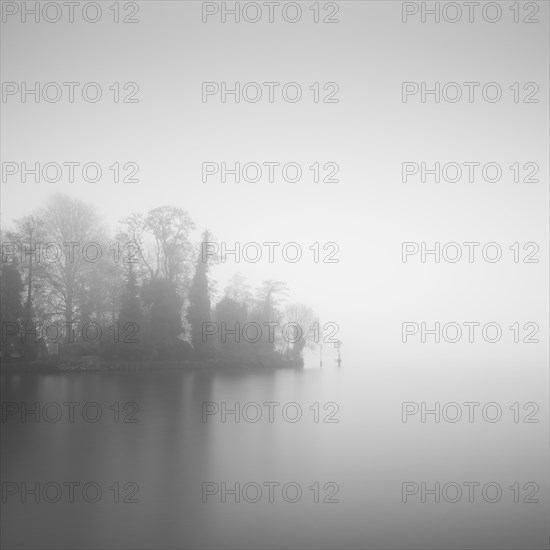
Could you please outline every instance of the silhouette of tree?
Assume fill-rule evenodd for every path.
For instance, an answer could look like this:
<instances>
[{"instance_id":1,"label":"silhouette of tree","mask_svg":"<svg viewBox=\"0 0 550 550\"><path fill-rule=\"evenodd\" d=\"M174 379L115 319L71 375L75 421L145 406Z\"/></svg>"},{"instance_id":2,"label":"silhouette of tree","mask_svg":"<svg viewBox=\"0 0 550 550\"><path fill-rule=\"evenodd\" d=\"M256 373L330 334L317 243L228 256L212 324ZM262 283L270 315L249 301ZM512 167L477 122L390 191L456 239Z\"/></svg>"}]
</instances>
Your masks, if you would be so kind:
<instances>
[{"instance_id":1,"label":"silhouette of tree","mask_svg":"<svg viewBox=\"0 0 550 550\"><path fill-rule=\"evenodd\" d=\"M1 343L1 347L3 356L11 356L14 351L19 348L20 338L20 323L22 319L23 309L21 298L21 294L24 289L23 283L16 263L2 263L1 269L0 286L0 313L2 334Z\"/></svg>"},{"instance_id":2,"label":"silhouette of tree","mask_svg":"<svg viewBox=\"0 0 550 550\"><path fill-rule=\"evenodd\" d=\"M206 356L210 352L212 347L210 341L203 341L203 324L209 322L211 318L210 310L211 306L209 294L209 286L207 274L208 270L208 259L199 254L192 283L189 292L189 305L187 311L187 317L191 330L191 341L197 356L202 357ZM203 233L202 244L210 242L210 236L207 230Z\"/></svg>"},{"instance_id":3,"label":"silhouette of tree","mask_svg":"<svg viewBox=\"0 0 550 550\"><path fill-rule=\"evenodd\" d=\"M179 349L180 337L183 332L181 313L183 301L176 291L175 283L164 279L155 278L145 283L140 294L148 314L145 328L146 344L153 354L153 358L164 359L176 358Z\"/></svg>"},{"instance_id":4,"label":"silhouette of tree","mask_svg":"<svg viewBox=\"0 0 550 550\"><path fill-rule=\"evenodd\" d=\"M279 323L281 315L277 307L288 292L287 286L284 282L273 280L268 280L263 283L261 287L257 290L258 300L256 309L252 316L254 321L258 323L262 326L262 335L261 339L258 343L263 350L271 352L275 350L276 341L273 337L277 334L275 325L272 331L269 327L269 323Z\"/></svg>"},{"instance_id":5,"label":"silhouette of tree","mask_svg":"<svg viewBox=\"0 0 550 550\"><path fill-rule=\"evenodd\" d=\"M83 248L87 244L105 240L98 226L98 218L93 208L82 201L60 194L55 194L41 211L41 216L45 224L48 239L57 245L59 253L55 261L49 261L45 273L48 281L51 294L50 302L56 306L55 314L62 314L66 326L73 327L77 319L76 315L77 301L81 287L86 279L86 272L89 265L82 252ZM65 337L66 341L70 341L70 335L68 329Z\"/></svg>"},{"instance_id":6,"label":"silhouette of tree","mask_svg":"<svg viewBox=\"0 0 550 550\"><path fill-rule=\"evenodd\" d=\"M314 337L315 333L313 325L317 320L313 311L311 308L302 304L289 304L285 309L284 323L288 325L287 333L292 341L288 349L292 358L299 361L302 357L303 351L307 345L313 344ZM297 327L294 329L291 327Z\"/></svg>"},{"instance_id":7,"label":"silhouette of tree","mask_svg":"<svg viewBox=\"0 0 550 550\"><path fill-rule=\"evenodd\" d=\"M118 317L118 340L117 345L119 356L126 358L137 358L143 353L144 331L144 314L139 295L136 278L133 267L133 263L128 263L127 268L126 284L121 299L121 305Z\"/></svg>"},{"instance_id":8,"label":"silhouette of tree","mask_svg":"<svg viewBox=\"0 0 550 550\"><path fill-rule=\"evenodd\" d=\"M249 286L246 281L246 277L240 272L233 275L230 280L228 285L225 289L225 296L241 304L245 304L248 310L253 306L254 302L253 296Z\"/></svg>"},{"instance_id":9,"label":"silhouette of tree","mask_svg":"<svg viewBox=\"0 0 550 550\"><path fill-rule=\"evenodd\" d=\"M217 351L219 357L261 365L281 364L281 351L286 351L289 357L299 360L312 332L313 312L305 306L289 306L283 314L281 306L288 290L282 281L265 280L254 298L244 276L238 272L230 281L221 300L217 299L216 283L209 275L211 267L221 259L204 246L212 242L212 236L207 230L202 233L200 251L191 244L192 220L184 210L171 206L156 207L143 214L135 213L123 220L123 229L114 234L117 241L113 243L102 229L95 211L90 205L69 196L56 194L34 215L16 219L13 231L2 234L19 247L20 261L12 256L12 264L2 264L2 323L27 323L27 345L16 346L26 359L34 357L38 349L32 334L36 321L64 322L65 344L70 343L75 335L78 344L60 347L63 354L117 354L126 358L183 359L193 353L197 359L210 359ZM241 329L241 341L237 344L231 335L224 344L219 337L203 342L203 327L213 316L220 325L224 323L227 330ZM82 328L89 323L98 323L109 342L86 344L83 330L71 335L66 327L77 329L79 321ZM283 318L287 322L295 322L304 332L293 345L285 349L277 326ZM247 322L256 322L261 328L261 339L254 343L242 340L242 329ZM113 327L121 345L116 349L108 335ZM91 258L85 252L84 246L93 244ZM8 337L11 351L18 335ZM218 301L212 314L212 301ZM94 257L94 248L101 253Z\"/></svg>"},{"instance_id":10,"label":"silhouette of tree","mask_svg":"<svg viewBox=\"0 0 550 550\"><path fill-rule=\"evenodd\" d=\"M222 338L222 332L225 328L229 331L237 330L238 337L240 337L240 332L242 328L247 322L247 309L246 304L240 303L226 295L215 307L215 319L218 325L218 331L216 340L218 348L222 357L228 359L233 360L237 358L238 354L242 356L245 349L248 350L249 346L239 338L240 342L237 344L237 337L231 334L226 337L224 342Z\"/></svg>"},{"instance_id":11,"label":"silhouette of tree","mask_svg":"<svg viewBox=\"0 0 550 550\"><path fill-rule=\"evenodd\" d=\"M171 206L163 206L151 210L145 215L135 213L125 218L122 222L124 226L123 236L127 243L135 243L135 254L140 260L148 275L149 279L162 278L174 284L181 290L188 282L193 251L190 235L195 226L191 218L184 210Z\"/></svg>"},{"instance_id":12,"label":"silhouette of tree","mask_svg":"<svg viewBox=\"0 0 550 550\"><path fill-rule=\"evenodd\" d=\"M26 286L26 298L24 302L28 314L34 310L34 304L37 298L37 287L41 288L41 282L45 276L46 263L42 259L41 247L43 247L46 237L46 232L43 220L36 216L25 216L14 221L15 230L8 232L7 236L10 241L19 251L17 255L18 259L18 267L23 276L24 285Z\"/></svg>"}]
</instances>

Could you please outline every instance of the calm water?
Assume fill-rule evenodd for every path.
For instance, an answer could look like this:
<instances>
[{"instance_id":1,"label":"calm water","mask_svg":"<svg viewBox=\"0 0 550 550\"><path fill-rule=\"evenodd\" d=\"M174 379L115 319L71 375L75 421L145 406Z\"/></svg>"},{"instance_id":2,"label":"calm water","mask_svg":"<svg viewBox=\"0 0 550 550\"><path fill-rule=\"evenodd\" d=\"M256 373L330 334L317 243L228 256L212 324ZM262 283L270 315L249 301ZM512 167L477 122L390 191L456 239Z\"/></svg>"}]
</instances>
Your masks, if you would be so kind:
<instances>
[{"instance_id":1,"label":"calm water","mask_svg":"<svg viewBox=\"0 0 550 550\"><path fill-rule=\"evenodd\" d=\"M5 502L2 507L2 549L11 548L323 548L544 548L548 545L547 437L537 424L510 437L514 424L402 424L400 402L432 397L426 390L444 381L440 373L421 378L405 369L329 369L281 370L270 372L228 371L176 371L156 373L78 373L2 376L2 400L5 414L15 402L19 415L22 405L60 403L62 415L56 423L32 417L4 416L2 426L1 470ZM500 503L401 503L401 481L498 481L504 487L515 481L537 480L542 485L539 505L514 504L507 494ZM472 389L463 371L447 371L439 400L475 400L478 390L491 384L491 372ZM220 413L202 419L204 401L234 409L235 404L258 403L263 416L256 422L236 421L231 414L222 422ZM32 493L22 502L21 483L34 487L51 483L46 496L55 501L58 486L63 489L59 502L35 502ZM222 482L230 490L237 483L252 483L238 504L229 492L222 503ZM82 419L83 404L96 402L85 410L90 421L101 407L102 416L96 423ZM88 481L87 500L95 500L97 485L103 491L97 503L87 502L81 488ZM72 424L64 402L78 402ZM71 504L67 482L79 482ZM278 403L271 423L266 402ZM294 423L297 406L282 406L292 402L301 406L302 418ZM259 409L251 404L245 412L252 421ZM213 493L203 501L203 481ZM55 404L45 411L55 419ZM297 498L297 485L303 492L297 502L287 502ZM115 403L119 403L119 417L115 423ZM319 422L315 422L316 402L319 406ZM120 502L114 502L117 482ZM478 520L480 509L484 514L483 524ZM503 402L513 396L498 395ZM17 486L16 495L5 494ZM318 487L320 502L314 502Z\"/></svg>"}]
</instances>

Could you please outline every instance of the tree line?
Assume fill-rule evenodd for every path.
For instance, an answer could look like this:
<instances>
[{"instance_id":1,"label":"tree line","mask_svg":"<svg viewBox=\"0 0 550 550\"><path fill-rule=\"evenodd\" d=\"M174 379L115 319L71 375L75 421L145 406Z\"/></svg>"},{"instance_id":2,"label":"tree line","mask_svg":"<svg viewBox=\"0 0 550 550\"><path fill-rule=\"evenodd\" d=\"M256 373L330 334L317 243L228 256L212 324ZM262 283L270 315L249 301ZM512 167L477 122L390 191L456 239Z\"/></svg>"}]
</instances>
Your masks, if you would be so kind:
<instances>
[{"instance_id":1,"label":"tree line","mask_svg":"<svg viewBox=\"0 0 550 550\"><path fill-rule=\"evenodd\" d=\"M92 205L66 195L58 194L51 197L44 207L15 221L10 229L2 230L1 300L0 307L2 330L1 357L31 361L54 352L64 355L98 355L107 359L138 360L221 360L229 362L269 364L286 360L300 363L305 346L312 345L315 317L311 308L300 304L284 304L288 290L283 282L268 279L257 289L250 288L242 274L236 273L220 296L210 274L211 267L220 260L213 254L201 254L201 248L214 239L208 230L204 231L199 242L193 242L194 222L186 211L173 206L161 206L144 213L134 213L120 221L114 233L107 230ZM293 329L283 339L280 327L285 324Z\"/></svg>"}]
</instances>

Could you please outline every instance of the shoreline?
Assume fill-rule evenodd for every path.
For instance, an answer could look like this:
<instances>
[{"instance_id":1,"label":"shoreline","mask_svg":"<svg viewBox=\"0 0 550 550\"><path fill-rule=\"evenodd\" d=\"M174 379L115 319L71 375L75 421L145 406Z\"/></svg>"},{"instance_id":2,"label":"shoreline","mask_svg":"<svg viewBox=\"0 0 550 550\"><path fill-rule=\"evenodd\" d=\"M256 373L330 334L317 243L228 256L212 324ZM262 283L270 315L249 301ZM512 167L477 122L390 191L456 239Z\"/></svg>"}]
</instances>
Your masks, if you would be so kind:
<instances>
[{"instance_id":1,"label":"shoreline","mask_svg":"<svg viewBox=\"0 0 550 550\"><path fill-rule=\"evenodd\" d=\"M137 371L141 372L152 371L187 370L225 370L238 369L264 371L275 369L303 369L303 363L296 361L283 361L266 364L254 363L244 363L222 360L179 360L151 361L105 361L101 360L91 362L85 358L76 360L72 358L65 361L52 362L42 361L26 362L2 361L0 367L0 374L39 373L86 372L128 372Z\"/></svg>"}]
</instances>

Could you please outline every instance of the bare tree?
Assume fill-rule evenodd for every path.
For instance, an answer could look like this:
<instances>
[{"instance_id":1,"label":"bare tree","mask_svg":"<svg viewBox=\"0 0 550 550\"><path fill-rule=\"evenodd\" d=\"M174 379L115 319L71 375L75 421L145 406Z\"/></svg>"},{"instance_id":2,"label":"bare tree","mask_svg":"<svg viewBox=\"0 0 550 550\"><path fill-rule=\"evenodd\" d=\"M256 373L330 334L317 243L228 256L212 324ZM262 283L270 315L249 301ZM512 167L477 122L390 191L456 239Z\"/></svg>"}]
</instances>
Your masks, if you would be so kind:
<instances>
[{"instance_id":1,"label":"bare tree","mask_svg":"<svg viewBox=\"0 0 550 550\"><path fill-rule=\"evenodd\" d=\"M246 281L246 277L242 273L238 272L231 277L229 284L225 289L225 296L238 303L243 304L250 308L253 303L253 296L249 286Z\"/></svg>"},{"instance_id":2,"label":"bare tree","mask_svg":"<svg viewBox=\"0 0 550 550\"><path fill-rule=\"evenodd\" d=\"M305 347L314 343L315 335L315 329L314 324L318 321L312 309L306 305L300 304L290 304L286 306L284 320L287 327L287 332L291 334L290 338L292 341L292 354L293 358L297 359L301 357ZM295 330L291 330L293 326Z\"/></svg>"},{"instance_id":3,"label":"bare tree","mask_svg":"<svg viewBox=\"0 0 550 550\"><path fill-rule=\"evenodd\" d=\"M182 209L170 206L162 206L149 211L146 215L134 214L122 220L125 229L118 235L128 243L135 245L135 255L140 261L149 279L163 278L171 283L175 283L179 288L188 283L196 255L190 239L190 235L195 226L189 215Z\"/></svg>"},{"instance_id":4,"label":"bare tree","mask_svg":"<svg viewBox=\"0 0 550 550\"><path fill-rule=\"evenodd\" d=\"M56 256L49 259L45 273L51 294L50 303L56 307L55 313L63 315L67 327L72 327L75 321L75 317L78 297L90 264L82 250L91 243L95 243L101 247L100 242L106 242L104 236L98 225L99 221L94 209L89 205L83 202L65 195L58 194L53 196L40 213L41 217L44 221L48 242L55 244ZM65 337L68 342L70 335L68 329Z\"/></svg>"}]
</instances>

